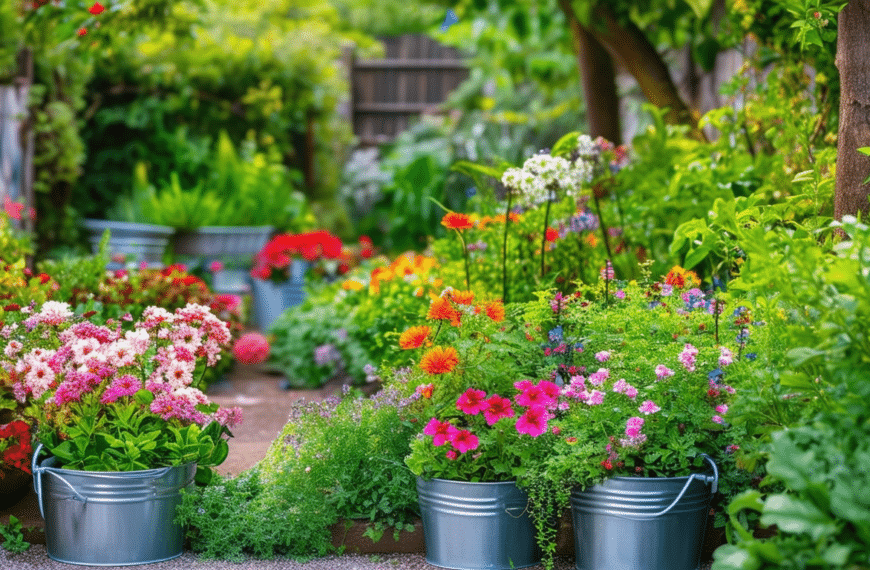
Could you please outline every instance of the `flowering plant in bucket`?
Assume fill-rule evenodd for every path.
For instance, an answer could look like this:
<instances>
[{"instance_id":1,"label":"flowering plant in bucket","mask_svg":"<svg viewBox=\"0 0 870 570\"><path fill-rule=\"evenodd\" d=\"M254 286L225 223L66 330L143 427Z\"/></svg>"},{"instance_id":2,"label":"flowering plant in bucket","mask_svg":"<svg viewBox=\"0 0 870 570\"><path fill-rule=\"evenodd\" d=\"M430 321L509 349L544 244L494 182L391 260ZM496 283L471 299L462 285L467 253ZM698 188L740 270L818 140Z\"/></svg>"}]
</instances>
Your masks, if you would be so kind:
<instances>
[{"instance_id":1,"label":"flowering plant in bucket","mask_svg":"<svg viewBox=\"0 0 870 570\"><path fill-rule=\"evenodd\" d=\"M284 282L291 278L290 269L291 264L294 259L300 259L310 264L314 264L321 261L330 261L334 263L337 271L342 254L342 243L339 238L324 230L296 234L287 233L278 235L271 240L255 255L251 275L256 279L273 281L277 283Z\"/></svg>"},{"instance_id":2,"label":"flowering plant in bucket","mask_svg":"<svg viewBox=\"0 0 870 570\"><path fill-rule=\"evenodd\" d=\"M0 331L3 341L0 371L18 401L28 404L26 413L37 419L37 438L64 468L88 471L134 471L197 462L200 482L210 477L210 467L220 464L227 457L230 429L241 421L241 410L221 408L211 403L199 389L192 387L196 376L217 363L223 346L231 340L227 324L214 316L206 306L190 304L171 313L159 307L146 308L140 321L131 323L123 318L99 326L73 313L67 303L48 301L37 309L22 311L20 322L6 322Z\"/></svg>"}]
</instances>

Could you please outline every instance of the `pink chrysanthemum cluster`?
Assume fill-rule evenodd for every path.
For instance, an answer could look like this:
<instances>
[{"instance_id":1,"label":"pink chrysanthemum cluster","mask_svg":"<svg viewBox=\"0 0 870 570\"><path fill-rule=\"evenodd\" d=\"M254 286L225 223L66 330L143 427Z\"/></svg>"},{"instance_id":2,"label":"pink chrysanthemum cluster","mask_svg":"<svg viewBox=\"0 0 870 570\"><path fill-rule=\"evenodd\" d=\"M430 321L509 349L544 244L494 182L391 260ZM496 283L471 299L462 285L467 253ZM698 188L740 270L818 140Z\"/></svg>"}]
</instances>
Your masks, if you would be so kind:
<instances>
[{"instance_id":1,"label":"pink chrysanthemum cluster","mask_svg":"<svg viewBox=\"0 0 870 570\"><path fill-rule=\"evenodd\" d=\"M142 389L155 394L148 410L164 419L204 425L214 420L225 426L240 419L239 410L209 415L198 410L197 406L208 403L206 396L198 389L191 387L197 363L203 360L210 367L219 361L222 349L231 340L228 325L212 314L208 307L192 303L171 313L159 307L147 307L141 320L128 331L76 320L67 303L47 302L23 322L31 339L24 342L35 346L29 347L18 340L10 340L5 347L2 367L12 378L14 395L22 403L29 396L46 404L60 406L81 402L85 395L94 394L102 405L111 405L121 400L128 400Z\"/></svg>"}]
</instances>

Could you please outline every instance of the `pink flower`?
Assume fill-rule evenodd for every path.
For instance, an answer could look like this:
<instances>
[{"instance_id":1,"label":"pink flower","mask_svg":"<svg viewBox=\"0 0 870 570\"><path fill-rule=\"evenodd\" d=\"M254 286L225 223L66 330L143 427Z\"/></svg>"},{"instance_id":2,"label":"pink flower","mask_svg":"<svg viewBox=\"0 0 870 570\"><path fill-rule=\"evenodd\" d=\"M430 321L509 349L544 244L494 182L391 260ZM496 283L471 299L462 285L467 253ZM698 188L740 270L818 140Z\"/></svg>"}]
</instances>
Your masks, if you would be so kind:
<instances>
[{"instance_id":1,"label":"pink flower","mask_svg":"<svg viewBox=\"0 0 870 570\"><path fill-rule=\"evenodd\" d=\"M528 409L516 422L516 428L519 433L523 434L527 434L533 437L539 436L547 431L547 422L550 416L544 407L533 407Z\"/></svg>"},{"instance_id":2,"label":"pink flower","mask_svg":"<svg viewBox=\"0 0 870 570\"><path fill-rule=\"evenodd\" d=\"M535 407L547 408L555 404L559 392L557 387L557 392L555 398L547 393L552 391L549 388L545 390L542 382L538 385L530 385L522 392L516 396L516 403L521 406L530 408Z\"/></svg>"},{"instance_id":3,"label":"pink flower","mask_svg":"<svg viewBox=\"0 0 870 570\"><path fill-rule=\"evenodd\" d=\"M424 429L424 435L433 435L433 445L437 446L441 446L452 439L458 430L455 426L447 422L441 422L433 417L428 423Z\"/></svg>"},{"instance_id":4,"label":"pink flower","mask_svg":"<svg viewBox=\"0 0 870 570\"><path fill-rule=\"evenodd\" d=\"M722 414L726 414L728 412L728 408L727 404L721 404L717 406L716 405L715 409L718 413Z\"/></svg>"},{"instance_id":5,"label":"pink flower","mask_svg":"<svg viewBox=\"0 0 870 570\"><path fill-rule=\"evenodd\" d=\"M638 417L632 417L627 420L626 424L625 435L631 438L636 438L640 433L640 431L645 422L644 418Z\"/></svg>"},{"instance_id":6,"label":"pink flower","mask_svg":"<svg viewBox=\"0 0 870 570\"><path fill-rule=\"evenodd\" d=\"M719 366L724 367L730 365L733 361L733 354L728 348L724 347L720 347L720 355L718 359Z\"/></svg>"},{"instance_id":7,"label":"pink flower","mask_svg":"<svg viewBox=\"0 0 870 570\"><path fill-rule=\"evenodd\" d=\"M561 392L560 388L555 383L545 380L539 381L538 387L543 391L546 396L554 400L560 396Z\"/></svg>"},{"instance_id":8,"label":"pink flower","mask_svg":"<svg viewBox=\"0 0 870 570\"><path fill-rule=\"evenodd\" d=\"M458 456L458 455L455 450L449 449L445 454L446 458L450 460L455 460Z\"/></svg>"},{"instance_id":9,"label":"pink flower","mask_svg":"<svg viewBox=\"0 0 870 570\"><path fill-rule=\"evenodd\" d=\"M602 404L604 399L605 393L597 390L593 390L592 392L588 394L588 398L585 402L589 405L598 405Z\"/></svg>"},{"instance_id":10,"label":"pink flower","mask_svg":"<svg viewBox=\"0 0 870 570\"><path fill-rule=\"evenodd\" d=\"M269 357L270 347L267 338L258 332L250 332L241 336L235 343L232 350L234 358L241 363L247 365L253 365L262 363Z\"/></svg>"},{"instance_id":11,"label":"pink flower","mask_svg":"<svg viewBox=\"0 0 870 570\"><path fill-rule=\"evenodd\" d=\"M658 364L655 369L655 373L658 380L661 380L667 377L674 376L674 371L662 364Z\"/></svg>"},{"instance_id":12,"label":"pink flower","mask_svg":"<svg viewBox=\"0 0 870 570\"><path fill-rule=\"evenodd\" d=\"M650 400L645 400L642 404L639 409L640 412L646 415L652 414L658 412L661 408L652 401Z\"/></svg>"},{"instance_id":13,"label":"pink flower","mask_svg":"<svg viewBox=\"0 0 870 570\"><path fill-rule=\"evenodd\" d=\"M635 399L638 393L638 391L634 386L628 385L624 392L626 396L633 400Z\"/></svg>"},{"instance_id":14,"label":"pink flower","mask_svg":"<svg viewBox=\"0 0 870 570\"><path fill-rule=\"evenodd\" d=\"M513 417L515 414L511 406L511 401L507 398L496 395L492 396L486 400L487 408L483 410L484 416L488 425L492 426L501 419L507 417Z\"/></svg>"},{"instance_id":15,"label":"pink flower","mask_svg":"<svg viewBox=\"0 0 870 570\"><path fill-rule=\"evenodd\" d=\"M531 381L526 379L527 380L522 380L515 383L514 386L517 390L522 391L526 390L526 389L534 384Z\"/></svg>"},{"instance_id":16,"label":"pink flower","mask_svg":"<svg viewBox=\"0 0 870 570\"><path fill-rule=\"evenodd\" d=\"M478 437L476 436L468 430L457 430L450 441L454 448L461 453L464 453L471 450L477 449L479 442Z\"/></svg>"},{"instance_id":17,"label":"pink flower","mask_svg":"<svg viewBox=\"0 0 870 570\"><path fill-rule=\"evenodd\" d=\"M714 423L720 424L724 424L724 419L718 415L714 415L711 419Z\"/></svg>"},{"instance_id":18,"label":"pink flower","mask_svg":"<svg viewBox=\"0 0 870 570\"><path fill-rule=\"evenodd\" d=\"M208 269L211 273L216 273L223 270L224 269L224 265L221 261L217 260L214 260L209 264Z\"/></svg>"},{"instance_id":19,"label":"pink flower","mask_svg":"<svg viewBox=\"0 0 870 570\"><path fill-rule=\"evenodd\" d=\"M608 379L610 374L608 369L604 368L600 368L599 370L589 375L588 379L590 383L596 386L599 386L604 383L604 381Z\"/></svg>"},{"instance_id":20,"label":"pink flower","mask_svg":"<svg viewBox=\"0 0 870 570\"><path fill-rule=\"evenodd\" d=\"M605 362L609 360L612 354L608 351L600 351L595 354L595 358L600 362Z\"/></svg>"},{"instance_id":21,"label":"pink flower","mask_svg":"<svg viewBox=\"0 0 870 570\"><path fill-rule=\"evenodd\" d=\"M618 290L614 295L617 299L621 300L625 299L626 295L624 290Z\"/></svg>"},{"instance_id":22,"label":"pink flower","mask_svg":"<svg viewBox=\"0 0 870 570\"><path fill-rule=\"evenodd\" d=\"M687 343L677 359L682 363L688 372L695 372L695 359L698 353L698 349L691 344Z\"/></svg>"},{"instance_id":23,"label":"pink flower","mask_svg":"<svg viewBox=\"0 0 870 570\"><path fill-rule=\"evenodd\" d=\"M221 408L216 411L213 418L220 424L229 428L233 428L241 424L243 419L242 410L238 407L231 408Z\"/></svg>"},{"instance_id":24,"label":"pink flower","mask_svg":"<svg viewBox=\"0 0 870 570\"><path fill-rule=\"evenodd\" d=\"M486 395L485 391L469 388L457 399L456 408L469 415L476 415L483 411L488 407L485 399Z\"/></svg>"}]
</instances>

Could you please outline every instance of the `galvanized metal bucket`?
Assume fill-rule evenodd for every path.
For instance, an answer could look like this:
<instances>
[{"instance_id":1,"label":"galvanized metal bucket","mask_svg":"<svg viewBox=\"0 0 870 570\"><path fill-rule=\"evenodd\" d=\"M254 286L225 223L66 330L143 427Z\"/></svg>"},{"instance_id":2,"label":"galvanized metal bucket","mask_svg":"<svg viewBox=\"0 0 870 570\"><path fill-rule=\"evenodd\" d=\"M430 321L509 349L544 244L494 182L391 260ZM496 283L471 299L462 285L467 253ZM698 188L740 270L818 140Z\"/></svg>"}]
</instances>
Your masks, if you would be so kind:
<instances>
[{"instance_id":1,"label":"galvanized metal bucket","mask_svg":"<svg viewBox=\"0 0 870 570\"><path fill-rule=\"evenodd\" d=\"M304 287L305 279L305 274L308 268L308 263L295 258L290 264L290 275L287 281L280 283L258 279L253 279L253 311L254 321L260 330L264 331L268 330L281 314L288 308L302 304L305 300L306 292Z\"/></svg>"},{"instance_id":2,"label":"galvanized metal bucket","mask_svg":"<svg viewBox=\"0 0 870 570\"><path fill-rule=\"evenodd\" d=\"M196 471L196 463L174 467L128 472L94 472L55 468L57 458L49 457L39 461L38 457L42 449L40 444L34 454L32 468L40 511L45 521L46 546L49 558L65 563L98 566L118 566L154 563L178 557L183 553L184 528L174 522L176 507L181 501L180 490L193 485Z\"/></svg>"},{"instance_id":3,"label":"galvanized metal bucket","mask_svg":"<svg viewBox=\"0 0 870 570\"><path fill-rule=\"evenodd\" d=\"M577 570L694 570L699 567L711 498L718 488L718 470L711 458L704 456L712 467L713 475L693 474L686 477L664 478L615 477L583 491L572 491L571 501L574 529Z\"/></svg>"},{"instance_id":4,"label":"galvanized metal bucket","mask_svg":"<svg viewBox=\"0 0 870 570\"><path fill-rule=\"evenodd\" d=\"M426 562L439 567L464 570L521 568L538 564L542 554L536 543L534 527L527 511L528 496L512 482L472 483L437 479L427 480L418 477L417 488L426 545Z\"/></svg>"}]
</instances>

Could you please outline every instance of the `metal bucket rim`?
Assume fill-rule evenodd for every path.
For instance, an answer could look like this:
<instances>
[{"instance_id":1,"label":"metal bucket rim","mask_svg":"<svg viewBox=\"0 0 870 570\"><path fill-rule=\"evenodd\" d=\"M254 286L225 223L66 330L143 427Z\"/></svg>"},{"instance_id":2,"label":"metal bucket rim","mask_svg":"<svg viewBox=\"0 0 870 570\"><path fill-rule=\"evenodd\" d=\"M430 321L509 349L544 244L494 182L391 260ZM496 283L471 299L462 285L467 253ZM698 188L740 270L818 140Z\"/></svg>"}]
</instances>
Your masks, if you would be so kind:
<instances>
[{"instance_id":1,"label":"metal bucket rim","mask_svg":"<svg viewBox=\"0 0 870 570\"><path fill-rule=\"evenodd\" d=\"M418 482L442 482L466 485L512 485L516 486L517 484L516 480L485 482L476 482L466 481L435 478L430 478L428 479L418 476Z\"/></svg>"},{"instance_id":2,"label":"metal bucket rim","mask_svg":"<svg viewBox=\"0 0 870 570\"><path fill-rule=\"evenodd\" d=\"M55 471L62 474L68 474L99 477L101 475L130 477L128 478L151 476L154 472L164 470L168 471L174 468L179 470L183 470L198 463L194 461L179 465L172 465L153 468L145 470L125 471L97 471L68 469L44 464L50 461L54 462L58 459L54 455L50 455L38 461L38 467L44 471Z\"/></svg>"},{"instance_id":3,"label":"metal bucket rim","mask_svg":"<svg viewBox=\"0 0 870 570\"><path fill-rule=\"evenodd\" d=\"M87 218L83 220L83 224L86 229L96 230L115 229L122 230L127 229L131 230L148 231L169 235L175 232L175 228L171 226L167 226L155 224L132 222L109 220Z\"/></svg>"}]
</instances>

